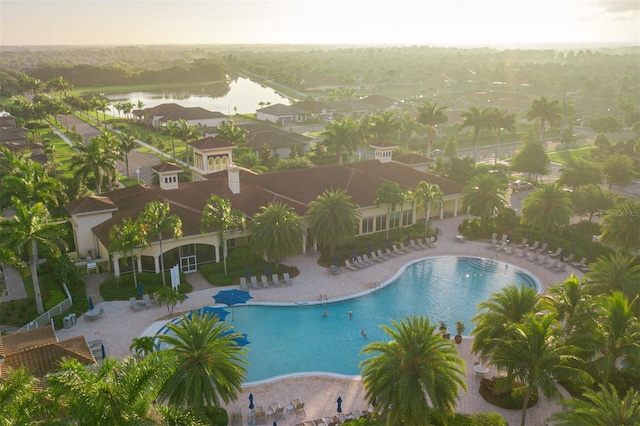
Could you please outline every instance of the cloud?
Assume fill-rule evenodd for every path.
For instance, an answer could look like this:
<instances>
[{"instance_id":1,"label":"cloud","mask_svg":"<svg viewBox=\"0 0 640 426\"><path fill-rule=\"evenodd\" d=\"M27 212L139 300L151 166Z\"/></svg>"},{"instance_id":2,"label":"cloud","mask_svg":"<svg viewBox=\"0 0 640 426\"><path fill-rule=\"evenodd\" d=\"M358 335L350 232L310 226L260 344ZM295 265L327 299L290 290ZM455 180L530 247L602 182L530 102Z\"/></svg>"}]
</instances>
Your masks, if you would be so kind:
<instances>
[{"instance_id":1,"label":"cloud","mask_svg":"<svg viewBox=\"0 0 640 426\"><path fill-rule=\"evenodd\" d=\"M615 13L636 12L636 13L640 11L640 0L597 0L596 4L606 12L609 13Z\"/></svg>"}]
</instances>

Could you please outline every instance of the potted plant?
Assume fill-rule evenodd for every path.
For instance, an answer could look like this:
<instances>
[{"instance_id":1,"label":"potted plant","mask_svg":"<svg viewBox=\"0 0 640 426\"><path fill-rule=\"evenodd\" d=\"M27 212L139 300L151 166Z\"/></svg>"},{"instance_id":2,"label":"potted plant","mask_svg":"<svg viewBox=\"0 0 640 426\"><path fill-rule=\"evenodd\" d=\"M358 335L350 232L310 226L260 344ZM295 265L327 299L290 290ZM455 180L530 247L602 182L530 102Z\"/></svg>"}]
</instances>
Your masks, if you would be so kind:
<instances>
[{"instance_id":1,"label":"potted plant","mask_svg":"<svg viewBox=\"0 0 640 426\"><path fill-rule=\"evenodd\" d=\"M462 334L465 330L465 324L462 322L458 321L456 324L456 334L454 338L454 341L459 344L462 340Z\"/></svg>"},{"instance_id":2,"label":"potted plant","mask_svg":"<svg viewBox=\"0 0 640 426\"><path fill-rule=\"evenodd\" d=\"M447 329L446 323L443 321L441 321L439 327L439 331L443 338L449 339L450 338L450 334Z\"/></svg>"}]
</instances>

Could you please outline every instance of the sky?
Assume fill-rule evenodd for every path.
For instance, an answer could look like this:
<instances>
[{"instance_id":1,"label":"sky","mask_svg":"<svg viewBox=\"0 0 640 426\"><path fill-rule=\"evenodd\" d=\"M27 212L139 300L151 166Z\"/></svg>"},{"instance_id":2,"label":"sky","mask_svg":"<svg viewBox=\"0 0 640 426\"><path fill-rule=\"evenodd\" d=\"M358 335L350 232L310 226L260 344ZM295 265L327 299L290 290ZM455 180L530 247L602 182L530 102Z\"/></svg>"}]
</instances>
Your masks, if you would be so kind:
<instances>
[{"instance_id":1,"label":"sky","mask_svg":"<svg viewBox=\"0 0 640 426\"><path fill-rule=\"evenodd\" d=\"M284 0L0 0L0 45L146 45L169 44L314 44L401 45L539 47L555 44L640 44L640 0Z\"/></svg>"}]
</instances>

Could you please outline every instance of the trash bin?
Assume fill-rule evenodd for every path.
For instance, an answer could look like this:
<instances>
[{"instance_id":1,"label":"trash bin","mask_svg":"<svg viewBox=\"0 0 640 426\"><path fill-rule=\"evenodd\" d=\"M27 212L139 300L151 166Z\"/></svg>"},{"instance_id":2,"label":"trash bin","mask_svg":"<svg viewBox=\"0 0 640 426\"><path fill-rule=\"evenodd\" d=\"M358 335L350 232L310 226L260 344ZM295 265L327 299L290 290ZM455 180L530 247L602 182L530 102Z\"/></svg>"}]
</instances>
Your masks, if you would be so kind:
<instances>
[{"instance_id":1,"label":"trash bin","mask_svg":"<svg viewBox=\"0 0 640 426\"><path fill-rule=\"evenodd\" d=\"M71 313L70 315L69 313L69 317L71 321L71 324L72 326L76 324L77 322L77 318L75 313Z\"/></svg>"},{"instance_id":2,"label":"trash bin","mask_svg":"<svg viewBox=\"0 0 640 426\"><path fill-rule=\"evenodd\" d=\"M436 227L436 231L438 236L442 236L442 228L440 227Z\"/></svg>"},{"instance_id":3,"label":"trash bin","mask_svg":"<svg viewBox=\"0 0 640 426\"><path fill-rule=\"evenodd\" d=\"M72 321L70 317L69 316L65 316L63 319L63 325L64 329L68 329L71 328L72 324Z\"/></svg>"}]
</instances>

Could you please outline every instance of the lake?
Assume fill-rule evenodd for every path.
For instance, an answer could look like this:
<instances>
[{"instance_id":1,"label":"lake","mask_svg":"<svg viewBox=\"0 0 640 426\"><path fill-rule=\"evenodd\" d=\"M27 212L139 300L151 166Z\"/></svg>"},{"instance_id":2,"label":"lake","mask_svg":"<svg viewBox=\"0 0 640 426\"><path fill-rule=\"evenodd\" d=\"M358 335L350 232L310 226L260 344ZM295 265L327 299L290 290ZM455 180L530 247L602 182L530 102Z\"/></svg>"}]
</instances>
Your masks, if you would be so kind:
<instances>
[{"instance_id":1,"label":"lake","mask_svg":"<svg viewBox=\"0 0 640 426\"><path fill-rule=\"evenodd\" d=\"M112 105L118 102L129 101L135 104L141 99L144 103L144 107L148 108L167 103L175 103L185 107L201 107L208 110L230 115L235 113L234 107L237 108L237 113L252 113L263 107L258 104L264 102L272 104L280 103L290 105L291 101L271 88L263 86L246 78L240 77L228 84L220 83L204 85L200 90L195 88L173 89L168 89L157 91L146 91L125 93L105 94ZM111 106L111 114L118 117L118 112Z\"/></svg>"}]
</instances>

